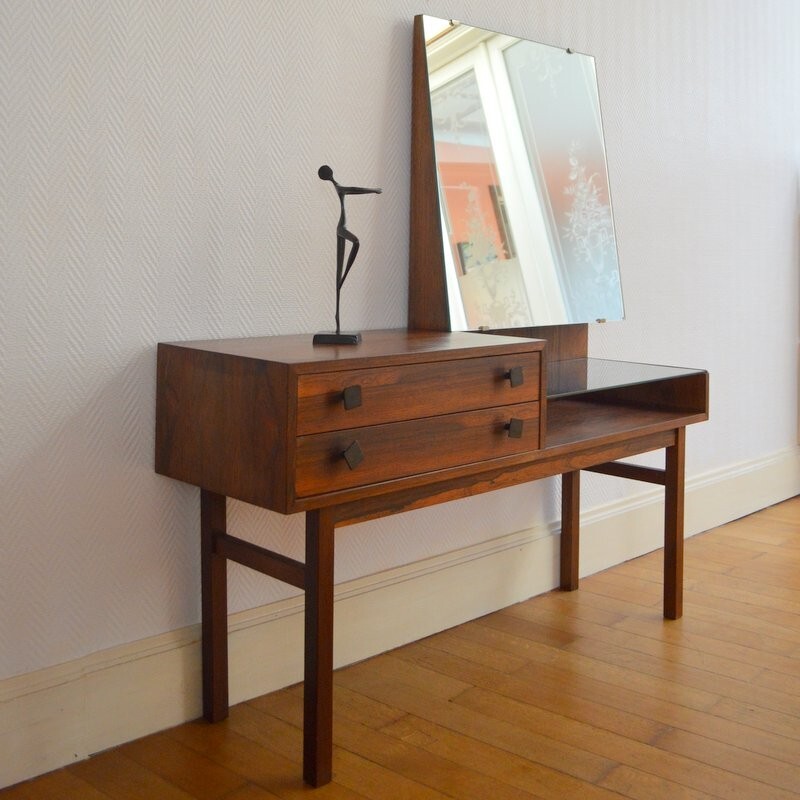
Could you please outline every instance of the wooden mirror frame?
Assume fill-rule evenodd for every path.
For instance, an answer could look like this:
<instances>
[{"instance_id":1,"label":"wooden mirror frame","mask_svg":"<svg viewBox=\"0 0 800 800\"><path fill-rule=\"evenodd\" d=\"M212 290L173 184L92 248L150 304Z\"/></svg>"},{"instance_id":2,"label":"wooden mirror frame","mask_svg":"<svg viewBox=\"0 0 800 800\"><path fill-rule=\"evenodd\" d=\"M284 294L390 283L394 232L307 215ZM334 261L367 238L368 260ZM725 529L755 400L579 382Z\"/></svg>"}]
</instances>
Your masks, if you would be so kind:
<instances>
[{"instance_id":1,"label":"wooden mirror frame","mask_svg":"<svg viewBox=\"0 0 800 800\"><path fill-rule=\"evenodd\" d=\"M441 215L434 144L423 15L414 17L412 75L412 122L411 147L408 328L412 329L446 331L451 330L441 226ZM491 329L489 333L547 339L546 355L549 361L588 357L588 323L573 324L505 329Z\"/></svg>"}]
</instances>

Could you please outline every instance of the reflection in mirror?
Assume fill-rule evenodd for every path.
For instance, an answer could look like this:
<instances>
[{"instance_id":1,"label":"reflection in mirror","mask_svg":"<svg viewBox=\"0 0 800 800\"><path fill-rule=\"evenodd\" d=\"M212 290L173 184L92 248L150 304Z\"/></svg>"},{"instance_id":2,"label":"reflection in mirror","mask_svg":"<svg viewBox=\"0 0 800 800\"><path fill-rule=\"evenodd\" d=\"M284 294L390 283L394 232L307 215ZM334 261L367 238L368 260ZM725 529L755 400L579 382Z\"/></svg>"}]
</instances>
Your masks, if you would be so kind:
<instances>
[{"instance_id":1,"label":"reflection in mirror","mask_svg":"<svg viewBox=\"0 0 800 800\"><path fill-rule=\"evenodd\" d=\"M560 49L426 16L424 27L450 325L453 330L491 329L565 324L624 317L596 79L593 58Z\"/></svg>"}]
</instances>

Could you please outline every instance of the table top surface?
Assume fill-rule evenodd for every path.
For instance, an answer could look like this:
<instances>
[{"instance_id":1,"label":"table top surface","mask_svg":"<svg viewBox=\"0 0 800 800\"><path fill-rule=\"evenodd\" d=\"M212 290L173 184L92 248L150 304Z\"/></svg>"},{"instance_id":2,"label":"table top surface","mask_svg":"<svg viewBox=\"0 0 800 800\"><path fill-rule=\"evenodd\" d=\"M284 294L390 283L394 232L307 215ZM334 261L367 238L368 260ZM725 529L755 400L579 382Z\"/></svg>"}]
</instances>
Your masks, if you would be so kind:
<instances>
[{"instance_id":1,"label":"table top surface","mask_svg":"<svg viewBox=\"0 0 800 800\"><path fill-rule=\"evenodd\" d=\"M471 332L447 332L390 329L362 331L362 341L354 345L314 345L310 334L168 342L172 346L293 365L311 365L325 363L341 365L367 358L406 358L413 361L457 357L468 357L488 354L488 349L497 352L522 352L544 348L545 340Z\"/></svg>"}]
</instances>

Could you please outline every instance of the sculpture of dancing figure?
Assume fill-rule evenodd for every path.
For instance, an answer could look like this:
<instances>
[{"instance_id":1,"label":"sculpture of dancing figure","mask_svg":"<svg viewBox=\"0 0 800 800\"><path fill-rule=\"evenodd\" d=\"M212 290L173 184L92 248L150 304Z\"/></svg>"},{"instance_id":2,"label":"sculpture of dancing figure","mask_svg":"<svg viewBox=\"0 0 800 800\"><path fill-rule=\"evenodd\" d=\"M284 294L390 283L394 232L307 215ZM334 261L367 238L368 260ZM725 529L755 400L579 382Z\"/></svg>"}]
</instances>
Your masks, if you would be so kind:
<instances>
[{"instance_id":1,"label":"sculpture of dancing figure","mask_svg":"<svg viewBox=\"0 0 800 800\"><path fill-rule=\"evenodd\" d=\"M323 164L318 171L318 176L323 180L329 181L333 184L340 202L341 211L337 227L336 303L336 310L335 314L336 326L336 334L316 334L314 343L356 343L361 339L359 334L342 334L340 327L340 297L342 287L354 263L360 246L359 239L346 228L345 201L345 196L349 195L375 193L379 194L383 191L379 188L370 188L342 186L334 179L331 167ZM351 247L346 264L344 259L347 240L351 243Z\"/></svg>"}]
</instances>

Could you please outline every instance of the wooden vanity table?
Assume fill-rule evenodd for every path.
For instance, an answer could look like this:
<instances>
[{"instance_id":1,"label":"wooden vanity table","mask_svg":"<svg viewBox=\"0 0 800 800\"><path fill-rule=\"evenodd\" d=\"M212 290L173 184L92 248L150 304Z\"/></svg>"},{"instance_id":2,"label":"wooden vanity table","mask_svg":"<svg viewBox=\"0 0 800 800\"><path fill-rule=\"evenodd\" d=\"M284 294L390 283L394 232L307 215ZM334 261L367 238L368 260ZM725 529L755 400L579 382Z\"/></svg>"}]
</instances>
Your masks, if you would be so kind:
<instances>
[{"instance_id":1,"label":"wooden vanity table","mask_svg":"<svg viewBox=\"0 0 800 800\"><path fill-rule=\"evenodd\" d=\"M561 589L578 588L580 470L590 470L665 486L664 616L673 620L682 614L683 522L685 427L708 417L708 374L704 371L588 359L587 311L566 314L575 297L549 295L558 318L548 318L541 295L531 294L531 315L538 327L480 333L451 331L460 325L484 329L484 323L457 323L464 315L453 302L459 282L484 273L487 305L503 305L490 271L501 254L511 260L511 237L498 238L512 216L498 176L476 178L473 195L489 191L493 203L483 203L503 225L475 236L484 243L470 256L475 218L458 233L442 228L447 215L441 208L423 17L414 22L408 330L367 331L358 345L313 347L311 335L159 344L157 378L156 471L201 488L203 715L214 722L228 714L226 561L231 559L305 591L304 780L317 787L331 780L334 538L338 527L548 477L562 475ZM282 513L306 513L305 562L300 562L228 534L226 527L227 496ZM592 176L591 230L575 233L593 256L614 240L597 172ZM488 162L489 147L474 147L484 135L473 128L462 143L455 128L446 134L443 149L453 146L466 166ZM453 34L456 57L496 34L441 21ZM606 268L592 271L583 298L593 301L619 278L615 258ZM618 459L664 448L664 469L632 465ZM459 90L452 97L468 99L468 109L448 107L447 118L475 125L473 97ZM567 270L568 242L562 241L553 253L534 260ZM546 213L550 232L539 241L561 237L565 223ZM466 170L449 182L466 198ZM588 130L595 130L599 107L588 107ZM529 207L544 207L531 183ZM456 271L451 246L457 245L463 274ZM564 206L565 187L559 184L554 206ZM516 230L525 233L530 221L523 213ZM528 167L519 162L509 172L520 177ZM582 58L566 50L570 70ZM581 282L564 271L564 286ZM432 39L441 55L442 31ZM478 252L495 252L483 265ZM569 163L563 154L551 164Z\"/></svg>"},{"instance_id":2,"label":"wooden vanity table","mask_svg":"<svg viewBox=\"0 0 800 800\"><path fill-rule=\"evenodd\" d=\"M337 527L556 475L563 475L561 589L578 587L579 470L587 469L665 485L664 616L675 619L681 614L685 425L707 419L708 375L703 371L577 359L547 364L543 340L472 333L398 330L365 332L358 346L313 347L310 335L159 344L157 377L156 471L201 487L203 713L210 722L224 719L228 710L226 560L234 560L305 591L304 779L316 787L331 779L334 533ZM306 562L299 562L226 533L227 496L282 513L306 513ZM665 447L667 460L663 470L618 463L616 459Z\"/></svg>"}]
</instances>

